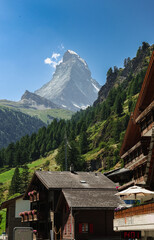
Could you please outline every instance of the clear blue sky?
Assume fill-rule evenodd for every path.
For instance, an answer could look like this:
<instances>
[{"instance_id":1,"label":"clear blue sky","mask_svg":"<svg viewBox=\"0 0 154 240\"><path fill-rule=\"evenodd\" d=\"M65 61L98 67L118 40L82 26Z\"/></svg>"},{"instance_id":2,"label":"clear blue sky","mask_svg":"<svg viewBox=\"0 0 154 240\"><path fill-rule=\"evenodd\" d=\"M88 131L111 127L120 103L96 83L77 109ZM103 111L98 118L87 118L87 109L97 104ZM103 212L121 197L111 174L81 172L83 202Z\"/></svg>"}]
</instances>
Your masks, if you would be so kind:
<instances>
[{"instance_id":1,"label":"clear blue sky","mask_svg":"<svg viewBox=\"0 0 154 240\"><path fill-rule=\"evenodd\" d=\"M44 84L51 80L54 69L54 63L59 61L66 50L70 49L78 53L81 57L85 59L91 71L93 77L102 85L105 83L107 70L115 65L118 67L123 67L123 60L127 57L134 57L139 46L145 41L150 44L154 44L154 0L13 0L0 0L0 99L19 100L26 89L32 92L39 88Z\"/></svg>"}]
</instances>

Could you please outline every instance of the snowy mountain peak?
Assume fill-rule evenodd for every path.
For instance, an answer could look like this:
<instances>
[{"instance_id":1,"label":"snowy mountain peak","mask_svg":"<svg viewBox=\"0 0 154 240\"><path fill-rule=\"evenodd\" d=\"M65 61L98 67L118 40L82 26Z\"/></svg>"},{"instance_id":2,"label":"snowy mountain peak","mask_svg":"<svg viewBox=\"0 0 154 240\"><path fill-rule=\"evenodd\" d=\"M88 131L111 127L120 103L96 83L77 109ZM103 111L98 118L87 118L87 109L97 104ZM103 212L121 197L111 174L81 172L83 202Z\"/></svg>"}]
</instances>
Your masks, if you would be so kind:
<instances>
[{"instance_id":1,"label":"snowy mountain peak","mask_svg":"<svg viewBox=\"0 0 154 240\"><path fill-rule=\"evenodd\" d=\"M92 80L91 73L85 60L80 57L77 53L71 50L67 50L63 56L63 60L58 66L57 64L56 70L51 81L46 84L39 89L34 92L40 96L48 99L54 103L73 111L77 111L81 109L84 109L93 103L97 98L98 92L100 88L100 84L93 79Z\"/></svg>"},{"instance_id":2,"label":"snowy mountain peak","mask_svg":"<svg viewBox=\"0 0 154 240\"><path fill-rule=\"evenodd\" d=\"M87 65L87 64L84 59L83 59L75 52L71 50L67 50L64 55L63 58L63 62L65 62L71 59L78 60L84 64L86 67Z\"/></svg>"},{"instance_id":3,"label":"snowy mountain peak","mask_svg":"<svg viewBox=\"0 0 154 240\"><path fill-rule=\"evenodd\" d=\"M75 52L71 50L68 50L69 53L73 55L77 55L77 56L79 55Z\"/></svg>"},{"instance_id":4,"label":"snowy mountain peak","mask_svg":"<svg viewBox=\"0 0 154 240\"><path fill-rule=\"evenodd\" d=\"M75 52L71 50L67 50L64 54L63 58L63 62L65 62L73 58L79 58L79 55Z\"/></svg>"}]
</instances>

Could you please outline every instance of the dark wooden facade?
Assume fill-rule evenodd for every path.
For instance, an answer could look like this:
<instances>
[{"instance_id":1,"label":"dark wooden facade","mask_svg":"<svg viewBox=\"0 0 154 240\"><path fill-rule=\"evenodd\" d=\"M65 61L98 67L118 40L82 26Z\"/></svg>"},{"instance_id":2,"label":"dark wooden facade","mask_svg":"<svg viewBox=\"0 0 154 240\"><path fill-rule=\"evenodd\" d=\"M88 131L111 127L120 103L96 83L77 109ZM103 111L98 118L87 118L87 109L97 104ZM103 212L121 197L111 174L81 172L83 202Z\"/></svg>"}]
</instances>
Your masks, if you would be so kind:
<instances>
[{"instance_id":1,"label":"dark wooden facade","mask_svg":"<svg viewBox=\"0 0 154 240\"><path fill-rule=\"evenodd\" d=\"M67 205L66 201L64 204L63 202L63 208L61 218L61 225L59 226L61 230L61 235L62 239L67 240L74 239L78 240L93 239L120 239L119 234L114 232L113 227L114 209L107 209L99 208L101 209L89 208L90 209L82 208L72 208Z\"/></svg>"},{"instance_id":2,"label":"dark wooden facade","mask_svg":"<svg viewBox=\"0 0 154 240\"><path fill-rule=\"evenodd\" d=\"M116 233L113 232L113 221L114 209L122 202L115 196L116 190L114 184L106 177L100 173L96 175L93 173L84 173L56 172L58 173L50 172L37 172L34 176L30 185L25 195L25 199L29 198L31 202L31 210L25 214L23 212L22 221L25 222L29 222L30 226L38 233L36 235L38 240L51 239L52 232L54 239L74 239L78 240L95 238L96 239L109 237L109 239L116 238ZM80 204L80 206L70 206L70 203L67 203L66 198L71 199L73 196L72 204ZM56 181L54 176L51 175L56 175ZM53 187L49 187L52 185L53 180Z\"/></svg>"},{"instance_id":3,"label":"dark wooden facade","mask_svg":"<svg viewBox=\"0 0 154 240\"><path fill-rule=\"evenodd\" d=\"M132 178L130 182L148 187L149 188L154 189L154 53L153 51L151 58L147 71L136 105L134 112L131 116L128 125L123 143L120 151L121 157L124 161L125 168L126 168L132 171ZM125 186L121 187L124 188Z\"/></svg>"}]
</instances>

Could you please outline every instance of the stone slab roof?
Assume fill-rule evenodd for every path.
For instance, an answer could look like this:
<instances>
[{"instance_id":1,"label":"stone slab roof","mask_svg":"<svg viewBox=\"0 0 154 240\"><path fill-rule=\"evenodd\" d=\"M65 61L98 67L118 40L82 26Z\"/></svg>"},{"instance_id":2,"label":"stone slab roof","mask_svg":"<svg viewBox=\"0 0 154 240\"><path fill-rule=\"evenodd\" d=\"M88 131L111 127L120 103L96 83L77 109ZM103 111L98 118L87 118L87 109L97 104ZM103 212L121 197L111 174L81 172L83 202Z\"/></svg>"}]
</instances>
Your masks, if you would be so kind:
<instances>
[{"instance_id":1,"label":"stone slab roof","mask_svg":"<svg viewBox=\"0 0 154 240\"><path fill-rule=\"evenodd\" d=\"M108 189L115 189L115 186L113 182L101 173L87 172L77 172L73 173L68 171L62 171L64 172L59 171L55 172L45 171L37 171L36 170L35 175L43 184L47 189L63 189L68 188L85 189L89 188L93 189L103 189L101 188Z\"/></svg>"},{"instance_id":2,"label":"stone slab roof","mask_svg":"<svg viewBox=\"0 0 154 240\"><path fill-rule=\"evenodd\" d=\"M114 195L118 192L115 190L104 190L86 189L82 189L78 190L74 189L64 189L66 190L62 190L62 192L69 206L75 208L102 208L113 209L123 204L123 201L119 199L121 198L119 197Z\"/></svg>"}]
</instances>

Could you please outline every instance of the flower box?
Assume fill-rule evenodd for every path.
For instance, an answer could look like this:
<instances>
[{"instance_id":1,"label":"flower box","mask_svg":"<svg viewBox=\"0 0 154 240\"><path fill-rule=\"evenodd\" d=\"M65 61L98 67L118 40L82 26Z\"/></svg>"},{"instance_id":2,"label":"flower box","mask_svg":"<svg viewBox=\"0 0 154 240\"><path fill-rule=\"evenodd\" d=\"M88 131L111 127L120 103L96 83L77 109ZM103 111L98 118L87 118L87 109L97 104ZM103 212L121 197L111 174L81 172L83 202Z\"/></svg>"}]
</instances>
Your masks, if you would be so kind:
<instances>
[{"instance_id":1,"label":"flower box","mask_svg":"<svg viewBox=\"0 0 154 240\"><path fill-rule=\"evenodd\" d=\"M32 211L29 211L28 214L29 221L33 221L33 216Z\"/></svg>"},{"instance_id":2,"label":"flower box","mask_svg":"<svg viewBox=\"0 0 154 240\"><path fill-rule=\"evenodd\" d=\"M37 210L33 209L35 210L32 210L33 220L34 221L38 220L38 217Z\"/></svg>"},{"instance_id":3,"label":"flower box","mask_svg":"<svg viewBox=\"0 0 154 240\"><path fill-rule=\"evenodd\" d=\"M34 197L34 201L39 201L39 192L34 192L33 197Z\"/></svg>"},{"instance_id":4,"label":"flower box","mask_svg":"<svg viewBox=\"0 0 154 240\"><path fill-rule=\"evenodd\" d=\"M30 192L29 191L28 195L30 199L31 202L36 201L40 200L39 199L39 193L35 190L34 190Z\"/></svg>"},{"instance_id":5,"label":"flower box","mask_svg":"<svg viewBox=\"0 0 154 240\"><path fill-rule=\"evenodd\" d=\"M27 222L28 220L28 212L26 210L24 213L24 222Z\"/></svg>"},{"instance_id":6,"label":"flower box","mask_svg":"<svg viewBox=\"0 0 154 240\"><path fill-rule=\"evenodd\" d=\"M21 218L21 222L24 222L24 212L20 212L19 215Z\"/></svg>"}]
</instances>

